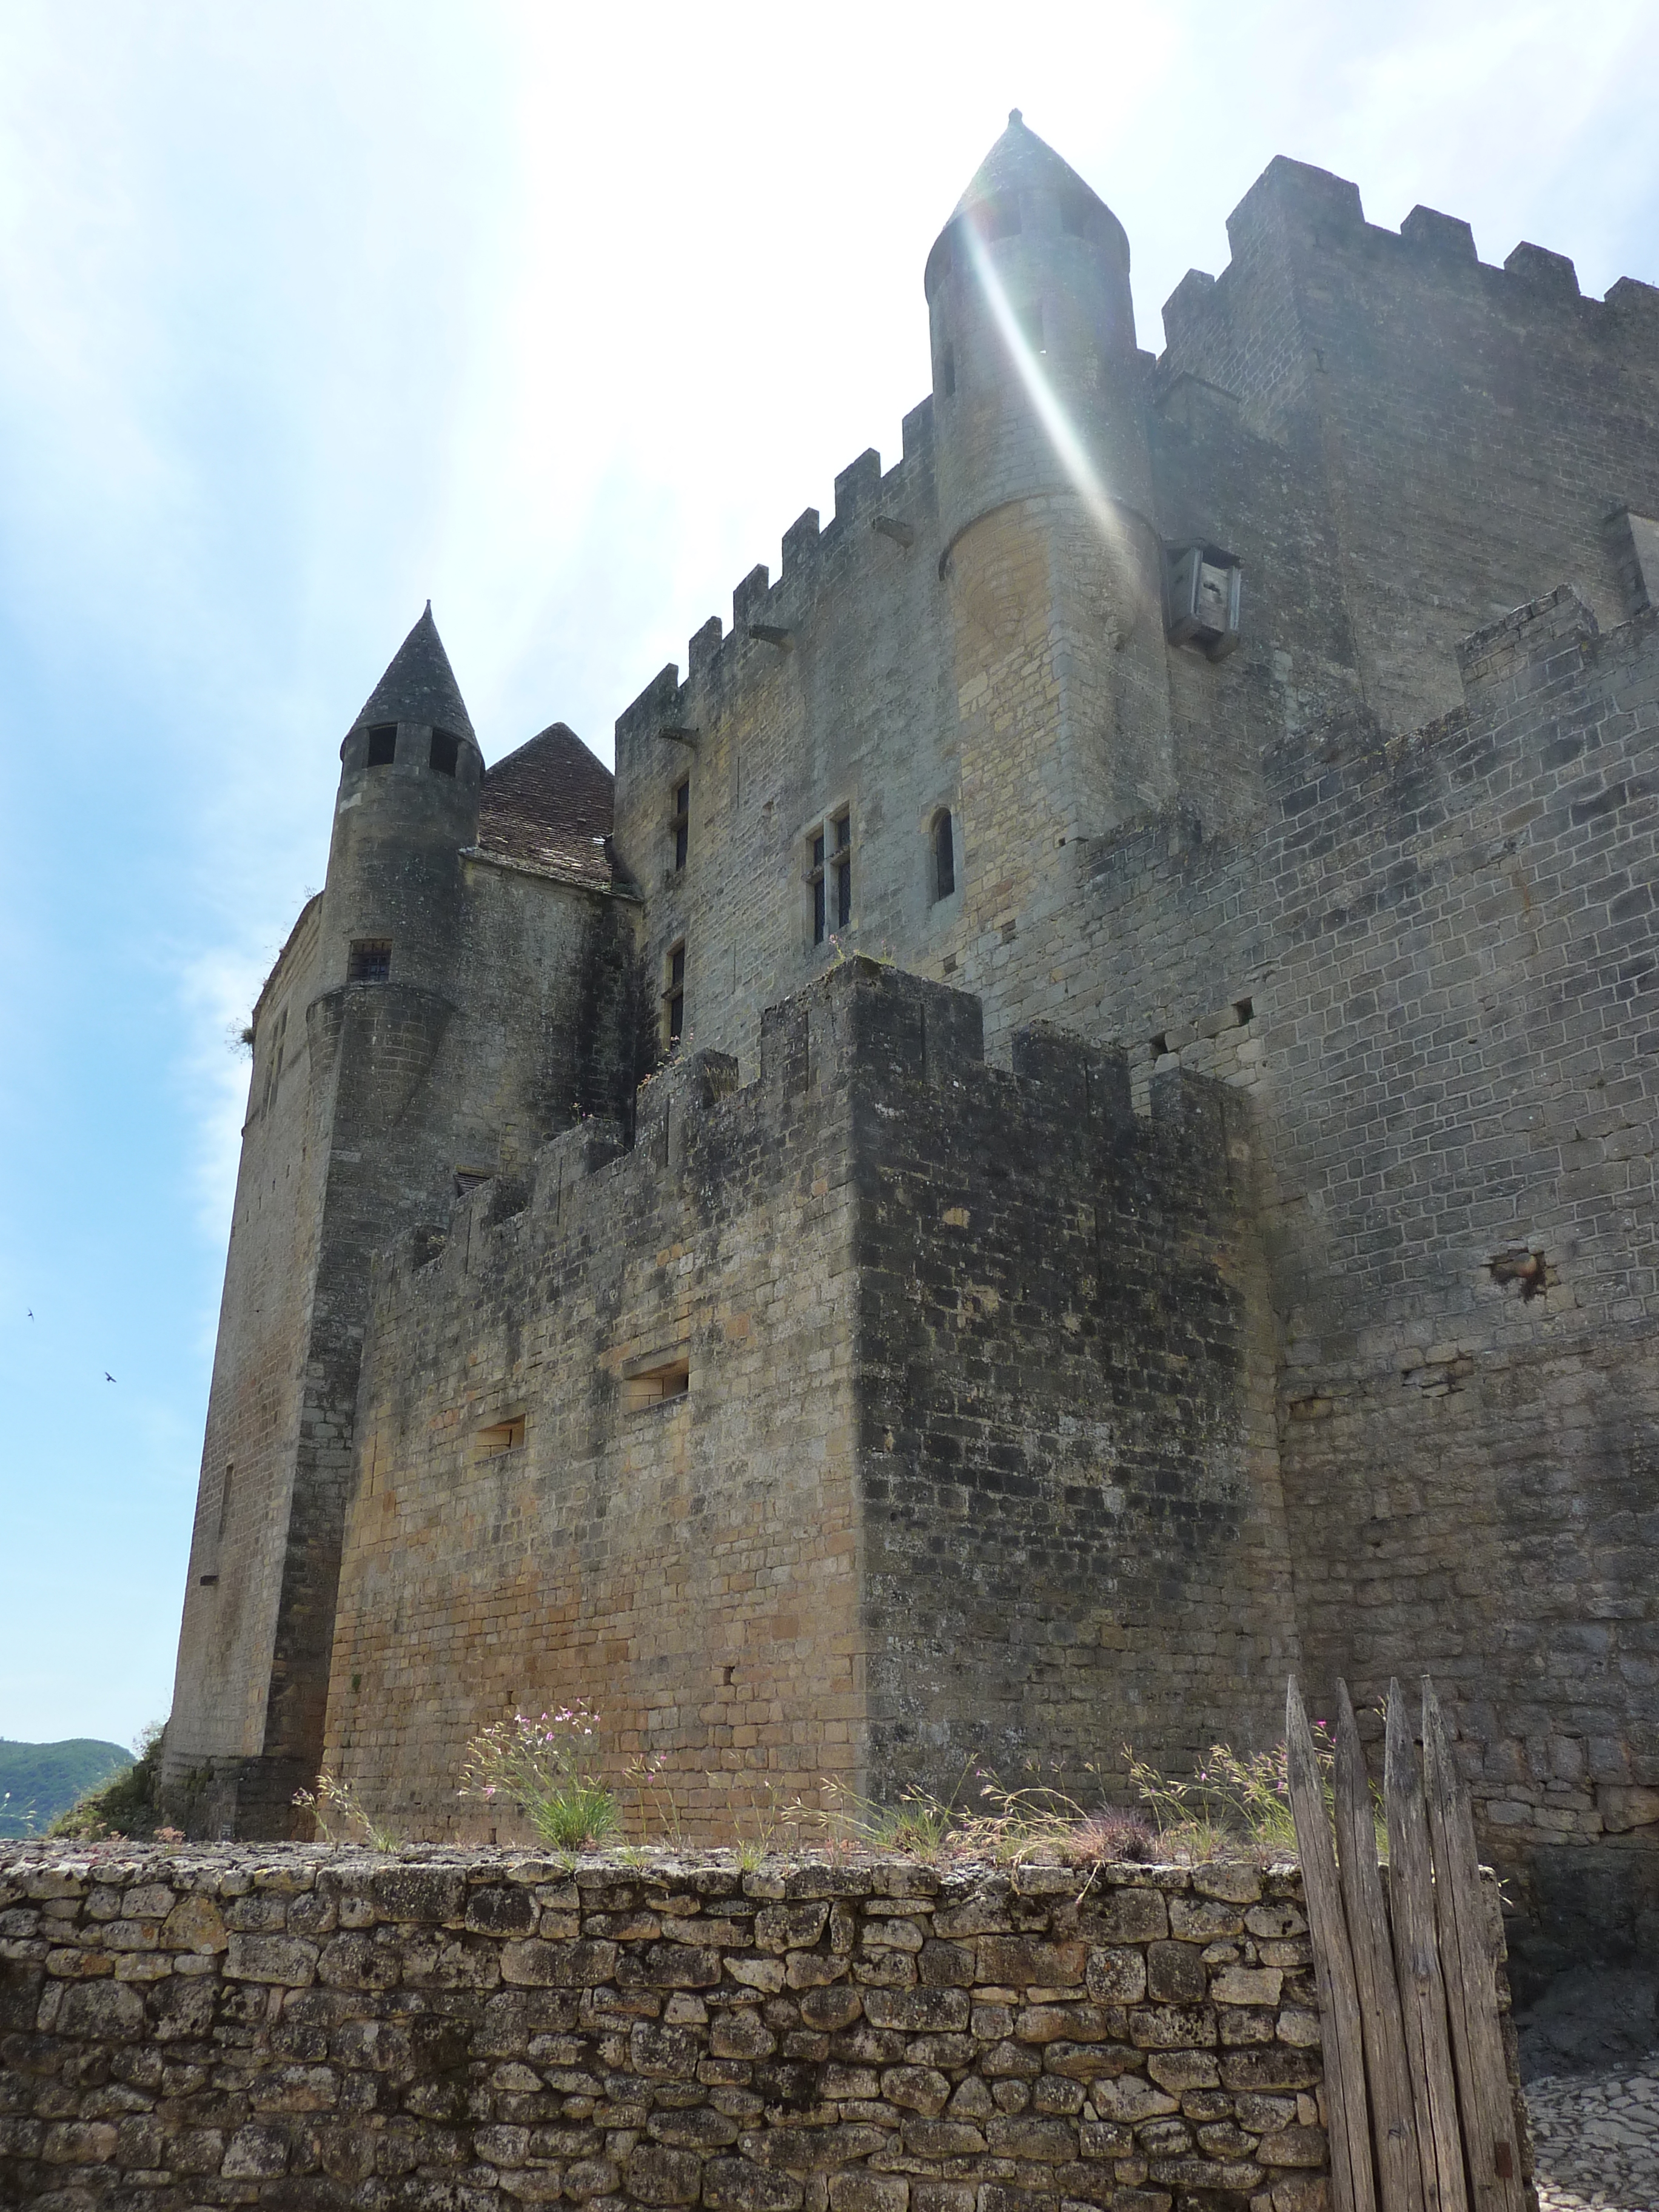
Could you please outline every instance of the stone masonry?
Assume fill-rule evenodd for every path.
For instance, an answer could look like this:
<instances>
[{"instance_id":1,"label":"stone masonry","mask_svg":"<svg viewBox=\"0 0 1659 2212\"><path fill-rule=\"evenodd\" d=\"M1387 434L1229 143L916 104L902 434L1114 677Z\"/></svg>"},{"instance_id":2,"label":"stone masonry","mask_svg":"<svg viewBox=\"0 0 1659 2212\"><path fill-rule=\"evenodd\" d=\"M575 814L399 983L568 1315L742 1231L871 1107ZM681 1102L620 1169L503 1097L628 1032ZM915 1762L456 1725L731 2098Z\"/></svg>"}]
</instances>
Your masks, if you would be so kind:
<instances>
[{"instance_id":1,"label":"stone masonry","mask_svg":"<svg viewBox=\"0 0 1659 2212\"><path fill-rule=\"evenodd\" d=\"M1138 342L1122 226L1016 114L939 234L922 273L933 375L890 467L864 453L733 594L617 719L615 781L562 723L488 768L428 610L345 736L329 873L255 1007L252 1081L166 1761L167 1802L193 1834L290 1833L293 1790L326 1765L434 1838L459 1838L453 1779L467 1738L520 1702L587 1696L613 1759L664 1759L689 1820L711 1832L732 1791L946 1790L975 1756L1010 1779L1031 1759L1121 1792L1121 1746L1180 1768L1216 1741L1271 1741L1292 1665L1319 1698L1343 1674L1370 1729L1390 1675L1432 1672L1537 1966L1566 1942L1659 1948L1659 1407L1654 1141L1659 903L1659 289L1629 278L1586 300L1565 256L1526 242L1491 268L1459 220L1424 207L1386 231L1345 179L1276 160L1231 216L1228 268L1182 280L1156 356Z\"/></svg>"},{"instance_id":2,"label":"stone masonry","mask_svg":"<svg viewBox=\"0 0 1659 2212\"><path fill-rule=\"evenodd\" d=\"M1319 2027L1297 1870L1249 1864L937 1871L914 1863L684 1859L562 1864L511 1852L362 1854L293 1846L268 1850L20 1852L0 1874L0 2203L75 2212L252 2205L307 2212L443 2205L477 2212L527 2203L708 2207L708 2212L1152 2212L1249 2204L1252 2212L1329 2212Z\"/></svg>"}]
</instances>

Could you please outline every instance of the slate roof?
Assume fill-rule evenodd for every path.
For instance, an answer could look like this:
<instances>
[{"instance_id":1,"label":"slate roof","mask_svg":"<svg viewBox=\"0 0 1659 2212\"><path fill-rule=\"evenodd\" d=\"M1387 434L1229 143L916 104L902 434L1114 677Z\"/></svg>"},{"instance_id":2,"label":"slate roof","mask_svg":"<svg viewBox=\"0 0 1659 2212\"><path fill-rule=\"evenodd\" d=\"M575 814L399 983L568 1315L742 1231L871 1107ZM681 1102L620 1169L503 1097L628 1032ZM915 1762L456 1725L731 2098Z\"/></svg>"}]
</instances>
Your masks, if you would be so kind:
<instances>
[{"instance_id":1,"label":"slate roof","mask_svg":"<svg viewBox=\"0 0 1659 2212\"><path fill-rule=\"evenodd\" d=\"M609 888L616 878L605 841L612 830L614 777L566 724L555 722L487 770L481 792L478 846L483 852L536 867L551 869L599 888Z\"/></svg>"},{"instance_id":2,"label":"slate roof","mask_svg":"<svg viewBox=\"0 0 1659 2212\"><path fill-rule=\"evenodd\" d=\"M354 724L401 721L434 726L477 741L468 713L433 618L430 602L400 647Z\"/></svg>"}]
</instances>

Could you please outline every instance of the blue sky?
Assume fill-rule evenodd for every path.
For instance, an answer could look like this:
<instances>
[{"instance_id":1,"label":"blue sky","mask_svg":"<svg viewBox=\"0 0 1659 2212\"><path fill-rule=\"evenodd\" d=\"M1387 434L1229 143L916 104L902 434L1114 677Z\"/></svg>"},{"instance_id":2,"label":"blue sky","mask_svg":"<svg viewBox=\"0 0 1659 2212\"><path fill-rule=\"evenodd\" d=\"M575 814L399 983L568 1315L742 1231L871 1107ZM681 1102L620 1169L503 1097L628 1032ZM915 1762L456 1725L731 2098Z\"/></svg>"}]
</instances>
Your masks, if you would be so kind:
<instances>
[{"instance_id":1,"label":"blue sky","mask_svg":"<svg viewBox=\"0 0 1659 2212\"><path fill-rule=\"evenodd\" d=\"M0 1735L128 1737L167 1711L247 1066L231 1043L303 896L322 880L339 738L428 594L489 759L562 716L608 758L613 718L754 564L867 444L896 457L900 417L927 388L925 252L1013 104L1112 204L1131 234L1140 343L1161 348L1160 306L1188 267L1225 264L1224 216L1276 151L1355 179L1371 221L1395 225L1419 201L1471 220L1483 258L1499 262L1522 238L1571 254L1589 294L1626 273L1659 283L1659 149L1652 127L1650 5L1580 9L1567 46L1559 6L1231 7L843 4L830 11L348 0L261 9L212 0L9 0L0 19L0 1122L9 1165L0 1196Z\"/></svg>"}]
</instances>

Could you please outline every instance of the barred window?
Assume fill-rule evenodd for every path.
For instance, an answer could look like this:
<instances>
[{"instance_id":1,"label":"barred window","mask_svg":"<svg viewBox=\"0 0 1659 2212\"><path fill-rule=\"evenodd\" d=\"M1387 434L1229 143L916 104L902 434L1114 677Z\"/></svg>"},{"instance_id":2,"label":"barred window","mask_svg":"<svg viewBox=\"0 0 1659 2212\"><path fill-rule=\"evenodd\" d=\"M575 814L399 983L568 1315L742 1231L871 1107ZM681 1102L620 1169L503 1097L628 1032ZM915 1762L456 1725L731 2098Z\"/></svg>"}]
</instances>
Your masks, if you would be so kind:
<instances>
[{"instance_id":1,"label":"barred window","mask_svg":"<svg viewBox=\"0 0 1659 2212\"><path fill-rule=\"evenodd\" d=\"M354 940L349 947L348 981L356 983L382 983L389 981L392 947L392 940Z\"/></svg>"}]
</instances>

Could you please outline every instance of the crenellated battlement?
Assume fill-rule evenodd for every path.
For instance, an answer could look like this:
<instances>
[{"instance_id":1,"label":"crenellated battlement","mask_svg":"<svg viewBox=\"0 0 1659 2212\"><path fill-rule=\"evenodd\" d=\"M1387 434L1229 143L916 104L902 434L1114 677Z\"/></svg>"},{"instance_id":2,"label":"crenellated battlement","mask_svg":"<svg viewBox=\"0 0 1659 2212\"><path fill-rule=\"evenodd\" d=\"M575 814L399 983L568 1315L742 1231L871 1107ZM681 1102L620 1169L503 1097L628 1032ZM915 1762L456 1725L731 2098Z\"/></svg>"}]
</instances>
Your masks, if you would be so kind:
<instances>
[{"instance_id":1,"label":"crenellated battlement","mask_svg":"<svg viewBox=\"0 0 1659 2212\"><path fill-rule=\"evenodd\" d=\"M1618 280L1601 301L1582 295L1573 261L1562 253L1523 240L1498 267L1480 261L1470 223L1419 204L1395 231L1366 221L1358 185L1311 166L1280 157L1273 161L1226 220L1232 258L1218 276L1190 270L1164 306L1166 349L1159 362L1166 376L1180 371L1189 351L1199 350L1235 315L1249 313L1249 295L1291 248L1347 264L1357 276L1415 276L1433 287L1474 285L1492 304L1519 311L1565 313L1591 339L1616 345L1626 339L1650 345L1659 329L1659 288L1627 276Z\"/></svg>"},{"instance_id":2,"label":"crenellated battlement","mask_svg":"<svg viewBox=\"0 0 1659 2212\"><path fill-rule=\"evenodd\" d=\"M862 956L853 956L764 1014L757 1076L741 1086L735 1057L711 1049L679 1055L641 1088L632 1147L616 1122L587 1121L541 1146L527 1177L511 1186L493 1179L456 1197L446 1227L422 1226L404 1235L375 1261L377 1293L428 1303L476 1295L478 1279L537 1255L557 1273L559 1249L590 1243L597 1222L652 1216L694 1185L704 1206L729 1169L740 1188L757 1157L786 1174L804 1101L811 1121L837 1117L866 1093L878 1116L936 1112L939 1095L971 1093L1000 1127L1008 1146L1085 1144L1168 1162L1184 1146L1185 1169L1206 1182L1225 1165L1215 1121L1219 1087L1176 1068L1152 1085L1148 1120L1132 1110L1129 1054L1048 1022L1032 1023L1014 1036L1009 1069L987 1064L979 1000Z\"/></svg>"},{"instance_id":3,"label":"crenellated battlement","mask_svg":"<svg viewBox=\"0 0 1659 2212\"><path fill-rule=\"evenodd\" d=\"M616 730L619 766L624 749L642 737L653 741L664 726L683 726L692 697L717 699L729 689L774 667L778 654L803 642L815 597L823 586L842 583L859 563L890 556L894 538L876 529L878 520L892 520L911 532L918 545L933 531L933 405L931 394L902 418L902 457L884 473L877 449L868 447L835 479L835 512L827 526L813 507L805 510L782 535L781 574L774 580L768 564L757 564L733 588L730 629L714 615L690 638L684 684L676 664L668 664L617 719Z\"/></svg>"}]
</instances>

